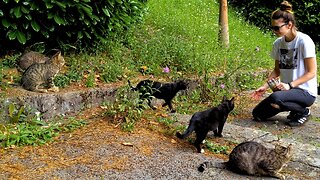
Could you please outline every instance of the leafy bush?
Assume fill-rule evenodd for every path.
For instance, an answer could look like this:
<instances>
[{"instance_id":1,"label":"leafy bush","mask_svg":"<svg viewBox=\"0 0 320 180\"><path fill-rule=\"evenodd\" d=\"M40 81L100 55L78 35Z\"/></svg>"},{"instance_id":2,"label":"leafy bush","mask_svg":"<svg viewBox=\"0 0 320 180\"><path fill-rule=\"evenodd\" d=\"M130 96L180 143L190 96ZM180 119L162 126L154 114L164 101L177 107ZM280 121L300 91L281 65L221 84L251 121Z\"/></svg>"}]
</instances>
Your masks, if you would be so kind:
<instances>
[{"instance_id":1,"label":"leafy bush","mask_svg":"<svg viewBox=\"0 0 320 180\"><path fill-rule=\"evenodd\" d=\"M301 31L306 33L311 36L316 43L320 43L320 33L319 35L320 28L319 24L320 20L320 12L319 14L320 2L317 0L288 0L293 5L293 9L295 17L296 17L298 26ZM230 0L229 3L232 6L238 9L243 16L248 20L254 24L262 28L266 28L270 26L270 17L272 12L278 8L280 4L283 0L270 1L250 0Z\"/></svg>"},{"instance_id":2,"label":"leafy bush","mask_svg":"<svg viewBox=\"0 0 320 180\"><path fill-rule=\"evenodd\" d=\"M102 0L98 1L86 0L45 0L41 1L21 0L10 1L8 0L0 0L0 39L1 43L0 50L11 50L17 48L22 49L35 43L40 42L46 42L46 46L51 48L55 47L90 47L97 42L102 41L106 41L106 36L116 31L120 31L124 29L128 29L132 24L140 20L145 6L145 0L110 0L106 1Z\"/></svg>"}]
</instances>

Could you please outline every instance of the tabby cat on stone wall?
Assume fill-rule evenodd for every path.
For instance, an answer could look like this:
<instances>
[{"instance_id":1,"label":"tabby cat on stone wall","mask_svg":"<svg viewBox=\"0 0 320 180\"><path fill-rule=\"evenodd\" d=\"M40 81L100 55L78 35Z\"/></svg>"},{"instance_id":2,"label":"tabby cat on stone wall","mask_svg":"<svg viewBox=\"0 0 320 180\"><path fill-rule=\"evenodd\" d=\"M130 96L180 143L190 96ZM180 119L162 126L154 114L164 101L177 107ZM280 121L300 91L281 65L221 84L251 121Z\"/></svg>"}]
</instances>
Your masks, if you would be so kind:
<instances>
[{"instance_id":1,"label":"tabby cat on stone wall","mask_svg":"<svg viewBox=\"0 0 320 180\"><path fill-rule=\"evenodd\" d=\"M218 164L213 162L205 162L201 164L198 168L199 171L202 172L207 168L214 168L212 167L221 168L225 168L236 173L243 174L253 175L258 176L270 176L278 178L283 180L285 177L284 175L280 174L280 172L285 164L290 161L293 155L293 148L291 144L287 147L282 146L278 144L275 144L275 149L267 148L261 144L257 142L252 141L249 141L238 144L232 151L229 156L229 161L222 163Z\"/></svg>"},{"instance_id":2,"label":"tabby cat on stone wall","mask_svg":"<svg viewBox=\"0 0 320 180\"><path fill-rule=\"evenodd\" d=\"M17 62L17 70L22 73L30 66L33 64L38 63L44 63L48 60L50 59L50 58L38 52L34 51L31 51L24 53Z\"/></svg>"},{"instance_id":3,"label":"tabby cat on stone wall","mask_svg":"<svg viewBox=\"0 0 320 180\"><path fill-rule=\"evenodd\" d=\"M65 62L65 61L60 51L59 51L48 60L44 63L35 63L28 67L24 73L23 74L21 80L22 87L27 90L38 92L47 92L47 90L56 92L60 89L54 85L54 77L58 74L60 70L63 66ZM39 87L45 84L45 88L41 88Z\"/></svg>"}]
</instances>

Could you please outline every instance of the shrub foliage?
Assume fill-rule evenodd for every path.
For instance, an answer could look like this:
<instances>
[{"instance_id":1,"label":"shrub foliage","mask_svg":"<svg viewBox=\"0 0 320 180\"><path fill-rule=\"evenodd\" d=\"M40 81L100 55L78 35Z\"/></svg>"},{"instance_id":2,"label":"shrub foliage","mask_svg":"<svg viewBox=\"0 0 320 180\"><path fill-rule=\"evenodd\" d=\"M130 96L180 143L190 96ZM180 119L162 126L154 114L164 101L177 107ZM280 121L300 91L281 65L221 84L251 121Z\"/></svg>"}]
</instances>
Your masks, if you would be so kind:
<instances>
[{"instance_id":1,"label":"shrub foliage","mask_svg":"<svg viewBox=\"0 0 320 180\"><path fill-rule=\"evenodd\" d=\"M311 36L314 41L318 44L320 43L320 10L319 12L320 6L320 0L288 0L293 5L293 9L295 17L296 17L299 30L306 33ZM278 8L280 4L283 0L266 1L256 0L232 0L228 1L230 5L240 10L240 11L249 21L258 26L262 28L267 28L270 24L270 17L272 12Z\"/></svg>"},{"instance_id":2,"label":"shrub foliage","mask_svg":"<svg viewBox=\"0 0 320 180\"><path fill-rule=\"evenodd\" d=\"M141 19L143 12L145 8L146 0L40 0L0 0L0 49L5 50L23 48L39 42L45 42L46 46L52 48L62 47L60 45L70 45L74 47L91 47L96 42L105 41L107 36L113 32L129 28L134 23Z\"/></svg>"}]
</instances>

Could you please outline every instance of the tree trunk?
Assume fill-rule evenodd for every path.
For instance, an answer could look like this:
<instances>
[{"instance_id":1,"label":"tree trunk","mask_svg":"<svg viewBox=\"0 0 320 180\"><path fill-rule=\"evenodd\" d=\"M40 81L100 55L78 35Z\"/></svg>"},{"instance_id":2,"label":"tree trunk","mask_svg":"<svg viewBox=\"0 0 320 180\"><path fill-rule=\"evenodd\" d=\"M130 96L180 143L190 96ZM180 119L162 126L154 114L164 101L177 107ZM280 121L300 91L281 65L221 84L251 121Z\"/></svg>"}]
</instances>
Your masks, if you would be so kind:
<instances>
[{"instance_id":1,"label":"tree trunk","mask_svg":"<svg viewBox=\"0 0 320 180\"><path fill-rule=\"evenodd\" d=\"M220 4L219 21L219 40L224 47L228 48L229 46L229 38L228 21L228 7L227 0L220 0Z\"/></svg>"}]
</instances>

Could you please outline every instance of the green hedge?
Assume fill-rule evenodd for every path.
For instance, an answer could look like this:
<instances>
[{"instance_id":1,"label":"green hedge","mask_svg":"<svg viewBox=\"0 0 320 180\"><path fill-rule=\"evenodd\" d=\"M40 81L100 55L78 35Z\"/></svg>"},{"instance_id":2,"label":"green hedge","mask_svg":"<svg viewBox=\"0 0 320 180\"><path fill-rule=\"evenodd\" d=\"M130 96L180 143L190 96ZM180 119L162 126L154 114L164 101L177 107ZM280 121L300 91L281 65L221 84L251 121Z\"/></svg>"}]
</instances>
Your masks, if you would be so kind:
<instances>
[{"instance_id":1,"label":"green hedge","mask_svg":"<svg viewBox=\"0 0 320 180\"><path fill-rule=\"evenodd\" d=\"M77 47L91 47L96 41L105 41L107 36L113 32L129 28L132 24L140 20L143 14L145 8L146 0L0 0L0 47L1 51L5 50L22 49L33 44L40 42L45 42L46 47L56 48L62 45L69 45Z\"/></svg>"},{"instance_id":2,"label":"green hedge","mask_svg":"<svg viewBox=\"0 0 320 180\"><path fill-rule=\"evenodd\" d=\"M320 43L320 10L319 12L320 6L320 0L288 0L293 5L293 9L297 22L299 30L309 35L315 42L318 46ZM260 0L229 0L229 5L239 10L242 15L246 17L248 21L264 29L268 28L270 25L270 17L272 12L278 8L280 4L283 0L262 1Z\"/></svg>"}]
</instances>

